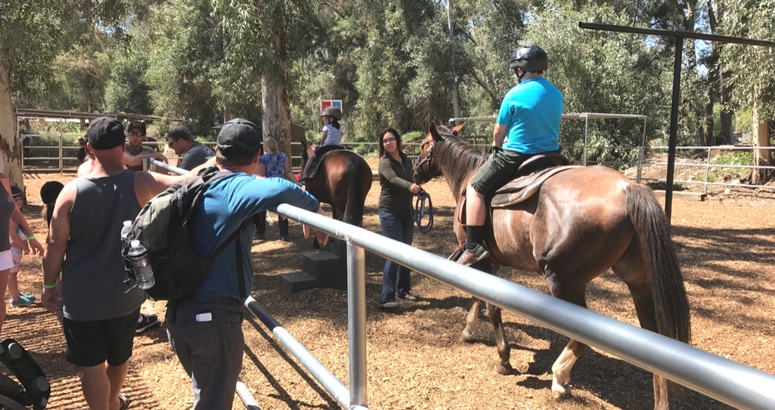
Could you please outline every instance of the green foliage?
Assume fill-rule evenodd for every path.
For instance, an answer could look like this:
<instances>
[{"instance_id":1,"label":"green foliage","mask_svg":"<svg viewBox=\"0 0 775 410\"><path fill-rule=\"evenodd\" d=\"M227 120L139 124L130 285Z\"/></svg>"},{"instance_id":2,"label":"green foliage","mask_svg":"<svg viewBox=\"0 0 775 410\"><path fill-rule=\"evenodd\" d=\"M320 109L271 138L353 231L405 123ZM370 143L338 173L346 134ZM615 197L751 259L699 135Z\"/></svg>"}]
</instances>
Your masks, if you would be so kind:
<instances>
[{"instance_id":1,"label":"green foliage","mask_svg":"<svg viewBox=\"0 0 775 410\"><path fill-rule=\"evenodd\" d=\"M775 106L769 102L775 100L775 49L768 47L729 44L724 46L721 55L726 67L733 72L733 79L735 88L730 105L736 109L746 108L757 104L762 110L762 114L769 118L775 118ZM726 10L727 17L723 21L721 25L722 34L728 35L770 40L775 38L775 0L720 0L718 4Z\"/></svg>"},{"instance_id":2,"label":"green foliage","mask_svg":"<svg viewBox=\"0 0 775 410\"><path fill-rule=\"evenodd\" d=\"M146 53L136 52L130 49L116 57L113 61L113 70L105 88L105 98L108 112L123 112L150 115L154 112L150 97L151 86L146 82L144 77L149 65Z\"/></svg>"},{"instance_id":3,"label":"green foliage","mask_svg":"<svg viewBox=\"0 0 775 410\"><path fill-rule=\"evenodd\" d=\"M719 154L712 158L711 164L749 166L753 164L753 153L749 151L737 150L733 151L726 151ZM721 181L734 179L738 179L748 174L750 170L746 168L727 168L711 167L709 173L709 182L721 180Z\"/></svg>"},{"instance_id":4,"label":"green foliage","mask_svg":"<svg viewBox=\"0 0 775 410\"><path fill-rule=\"evenodd\" d=\"M628 25L628 17L605 7L585 7L580 12L568 7L559 7L550 12L537 15L527 28L525 41L540 44L549 54L549 69L545 76L563 91L565 98L565 112L631 113L648 116L646 140L654 139L665 126L669 106L668 93L659 74L665 71L665 62L657 58L641 36L582 30L578 28L578 21L604 21L611 24ZM639 146L643 137L643 122L639 120L590 120L588 124L589 146ZM565 154L578 159L582 157L585 121L565 120L561 129L561 145ZM594 150L587 154L592 161L633 160L632 154L624 151Z\"/></svg>"},{"instance_id":5,"label":"green foliage","mask_svg":"<svg viewBox=\"0 0 775 410\"><path fill-rule=\"evenodd\" d=\"M427 133L420 131L411 131L406 133L401 136L402 142L406 143L409 142L418 142L422 141L425 137Z\"/></svg>"}]
</instances>

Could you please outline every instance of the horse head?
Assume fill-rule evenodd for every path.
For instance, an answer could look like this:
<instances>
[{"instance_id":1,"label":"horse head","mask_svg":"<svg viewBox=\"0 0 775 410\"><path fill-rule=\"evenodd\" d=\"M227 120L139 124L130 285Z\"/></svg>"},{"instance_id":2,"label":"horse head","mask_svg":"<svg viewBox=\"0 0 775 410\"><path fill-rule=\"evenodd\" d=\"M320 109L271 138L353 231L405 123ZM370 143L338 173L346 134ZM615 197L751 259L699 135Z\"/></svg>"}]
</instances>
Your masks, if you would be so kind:
<instances>
[{"instance_id":1,"label":"horse head","mask_svg":"<svg viewBox=\"0 0 775 410\"><path fill-rule=\"evenodd\" d=\"M442 176L442 169L434 159L433 154L433 148L436 143L443 143L444 139L439 132L435 124L431 122L428 127L428 132L422 143L422 148L416 164L414 168L413 177L414 181L419 184L424 183L435 177Z\"/></svg>"},{"instance_id":2,"label":"horse head","mask_svg":"<svg viewBox=\"0 0 775 410\"><path fill-rule=\"evenodd\" d=\"M301 154L303 163L306 163L309 157L316 147L316 145L312 143L308 142L308 140L304 137L299 137L299 141L300 141L303 147L302 153Z\"/></svg>"}]
</instances>

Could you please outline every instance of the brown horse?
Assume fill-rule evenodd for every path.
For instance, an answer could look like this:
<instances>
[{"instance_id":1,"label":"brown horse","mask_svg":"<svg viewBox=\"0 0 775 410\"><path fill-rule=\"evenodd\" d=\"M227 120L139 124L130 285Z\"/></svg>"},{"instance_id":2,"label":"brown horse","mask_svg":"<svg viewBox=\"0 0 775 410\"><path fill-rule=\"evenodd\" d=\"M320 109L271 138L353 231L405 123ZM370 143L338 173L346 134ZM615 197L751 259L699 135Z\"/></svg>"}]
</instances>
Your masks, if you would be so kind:
<instances>
[{"instance_id":1,"label":"brown horse","mask_svg":"<svg viewBox=\"0 0 775 410\"><path fill-rule=\"evenodd\" d=\"M493 230L486 236L486 244L492 255L481 268L495 273L502 266L543 274L554 297L585 307L585 290L590 281L610 269L627 285L633 298L641 327L686 343L690 340L689 305L666 217L651 191L646 187L630 181L619 172L600 166L569 169L550 177L533 198L504 209L493 209L490 215ZM443 175L457 201L454 229L459 241L465 239L465 228L458 222L466 187L475 170L485 161L485 156L445 128L430 124L414 174L414 179L418 184ZM553 376L552 389L556 398L568 395L571 369L576 360L589 346L571 339L552 367ZM488 315L494 327L500 361L496 367L498 373L506 374L514 372L509 362L510 347L506 339L499 307L487 304ZM654 374L655 409L668 409L667 379ZM474 298L474 303L467 316L461 340L472 342L480 301Z\"/></svg>"},{"instance_id":2,"label":"brown horse","mask_svg":"<svg viewBox=\"0 0 775 410\"><path fill-rule=\"evenodd\" d=\"M358 154L349 150L337 150L324 155L314 176L308 179L306 183L306 189L321 202L329 204L332 208L334 218L359 227L362 223L365 199L372 185L372 172L367 162ZM304 148L302 155L302 160L305 164L316 146L303 139L301 141Z\"/></svg>"}]
</instances>

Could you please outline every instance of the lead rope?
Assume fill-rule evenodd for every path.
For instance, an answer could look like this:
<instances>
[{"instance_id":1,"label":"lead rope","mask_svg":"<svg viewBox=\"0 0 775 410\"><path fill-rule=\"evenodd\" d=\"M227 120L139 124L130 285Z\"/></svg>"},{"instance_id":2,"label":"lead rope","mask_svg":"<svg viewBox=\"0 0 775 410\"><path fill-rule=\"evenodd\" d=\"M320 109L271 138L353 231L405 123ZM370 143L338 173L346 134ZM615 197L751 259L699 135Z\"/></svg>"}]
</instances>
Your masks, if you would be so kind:
<instances>
[{"instance_id":1,"label":"lead rope","mask_svg":"<svg viewBox=\"0 0 775 410\"><path fill-rule=\"evenodd\" d=\"M415 204L413 217L418 229L421 233L426 234L430 232L433 226L434 219L433 216L433 209L431 197L426 191L422 190L415 195ZM427 211L428 221L425 226L421 225L426 212L426 200L427 202Z\"/></svg>"}]
</instances>

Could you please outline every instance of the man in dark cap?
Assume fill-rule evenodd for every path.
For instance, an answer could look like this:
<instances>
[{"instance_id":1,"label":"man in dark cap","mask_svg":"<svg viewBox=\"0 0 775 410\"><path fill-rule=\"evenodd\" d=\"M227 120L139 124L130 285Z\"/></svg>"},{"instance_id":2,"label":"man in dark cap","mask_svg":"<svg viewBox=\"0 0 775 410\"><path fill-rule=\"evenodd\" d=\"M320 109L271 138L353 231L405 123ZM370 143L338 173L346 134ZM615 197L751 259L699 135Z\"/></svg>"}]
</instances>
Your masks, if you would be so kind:
<instances>
[{"instance_id":1,"label":"man in dark cap","mask_svg":"<svg viewBox=\"0 0 775 410\"><path fill-rule=\"evenodd\" d=\"M178 157L182 157L178 167L183 169L190 170L204 163L216 154L212 150L194 139L185 126L178 125L170 128L167 137L167 143L169 147L173 149Z\"/></svg>"},{"instance_id":2,"label":"man in dark cap","mask_svg":"<svg viewBox=\"0 0 775 410\"><path fill-rule=\"evenodd\" d=\"M143 160L147 158L155 159L166 163L167 159L164 155L156 151L152 148L143 144L146 138L146 124L138 120L132 120L127 127L126 134L128 143L126 146L126 152L124 156L124 163L128 169L135 171L143 171ZM159 170L161 173L166 174L166 170Z\"/></svg>"},{"instance_id":3,"label":"man in dark cap","mask_svg":"<svg viewBox=\"0 0 775 410\"><path fill-rule=\"evenodd\" d=\"M250 250L256 226L252 223L230 244L215 259L208 277L193 295L171 304L167 311L167 323L170 342L182 365L191 378L194 392L194 410L228 410L232 408L237 379L241 369L243 353L242 312L240 308L252 289L254 274ZM317 200L295 184L280 178L257 178L253 176L261 153L262 141L256 125L243 119L235 119L224 124L217 137L216 163L219 170L232 172L212 182L207 189L199 209L195 209L190 223L192 247L202 257L209 255L225 240L242 228L243 222L250 219L259 212L276 208L279 204L286 203L324 215ZM321 243L325 243L329 235L317 231L316 236ZM305 236L309 235L309 229L304 227Z\"/></svg>"},{"instance_id":4,"label":"man in dark cap","mask_svg":"<svg viewBox=\"0 0 775 410\"><path fill-rule=\"evenodd\" d=\"M144 204L164 189L193 175L171 176L125 170L122 161L125 151L125 132L121 122L111 117L101 117L92 122L87 131L87 150L96 158L89 174L69 182L60 192L55 204L43 259L44 279L42 300L47 309L53 313L59 312L60 291L62 296L63 327L67 343L67 360L80 368L83 394L90 409L126 409L130 400L124 395L119 393L125 381L141 304L146 294L138 287L130 289L123 283L126 275L121 250L120 232L123 221L134 219Z\"/></svg>"}]
</instances>

